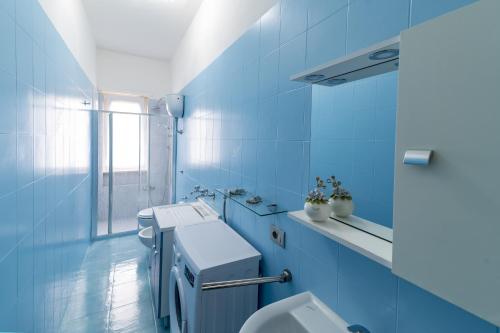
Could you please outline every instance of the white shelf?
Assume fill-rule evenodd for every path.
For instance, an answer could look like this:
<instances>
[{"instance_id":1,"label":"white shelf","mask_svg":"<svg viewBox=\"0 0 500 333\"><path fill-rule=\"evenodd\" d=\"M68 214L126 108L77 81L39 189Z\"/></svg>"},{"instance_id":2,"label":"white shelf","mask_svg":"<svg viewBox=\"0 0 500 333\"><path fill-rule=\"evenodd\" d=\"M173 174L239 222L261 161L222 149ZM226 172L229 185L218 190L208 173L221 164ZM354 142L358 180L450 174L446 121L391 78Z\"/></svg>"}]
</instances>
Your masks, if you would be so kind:
<instances>
[{"instance_id":1,"label":"white shelf","mask_svg":"<svg viewBox=\"0 0 500 333\"><path fill-rule=\"evenodd\" d=\"M328 86L332 86L354 81L392 71L398 70L399 60L399 49L400 37L397 36L342 57L291 76L290 80ZM392 55L387 54L387 57L372 58L373 54L390 51L396 53Z\"/></svg>"},{"instance_id":2,"label":"white shelf","mask_svg":"<svg viewBox=\"0 0 500 333\"><path fill-rule=\"evenodd\" d=\"M353 227L337 221L333 219L323 222L312 222L303 210L301 211L288 212L288 216L292 219L317 232L379 263L391 269L392 269L392 243L388 241L364 231L359 230ZM353 217L356 220L360 221L361 219ZM364 219L365 223L370 223Z\"/></svg>"},{"instance_id":3,"label":"white shelf","mask_svg":"<svg viewBox=\"0 0 500 333\"><path fill-rule=\"evenodd\" d=\"M332 215L331 218L342 222L362 231L364 231L375 236L382 238L390 242L393 242L393 230L387 227L353 215L343 218L338 217Z\"/></svg>"}]
</instances>

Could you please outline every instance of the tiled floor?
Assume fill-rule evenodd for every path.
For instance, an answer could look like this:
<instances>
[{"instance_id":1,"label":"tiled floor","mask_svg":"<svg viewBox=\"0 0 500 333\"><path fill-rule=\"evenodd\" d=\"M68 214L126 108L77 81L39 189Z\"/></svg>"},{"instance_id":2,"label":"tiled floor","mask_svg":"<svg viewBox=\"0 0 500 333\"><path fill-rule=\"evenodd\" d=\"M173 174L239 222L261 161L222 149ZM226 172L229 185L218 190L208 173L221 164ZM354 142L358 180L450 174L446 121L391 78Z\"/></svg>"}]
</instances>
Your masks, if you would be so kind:
<instances>
[{"instance_id":1,"label":"tiled floor","mask_svg":"<svg viewBox=\"0 0 500 333\"><path fill-rule=\"evenodd\" d=\"M134 214L134 216L128 218L116 219L113 220L112 231L114 233L126 232L134 230L137 230L138 226L137 218ZM108 234L108 220L99 220L97 227L98 228L97 233L100 236Z\"/></svg>"},{"instance_id":2,"label":"tiled floor","mask_svg":"<svg viewBox=\"0 0 500 333\"><path fill-rule=\"evenodd\" d=\"M81 270L78 275L75 288L71 297L70 304L66 310L60 331L73 333L82 332L98 333L103 332L130 332L153 333L168 332L155 319L149 285L148 264L148 251L139 241L136 235L102 240L94 242L89 248Z\"/></svg>"}]
</instances>

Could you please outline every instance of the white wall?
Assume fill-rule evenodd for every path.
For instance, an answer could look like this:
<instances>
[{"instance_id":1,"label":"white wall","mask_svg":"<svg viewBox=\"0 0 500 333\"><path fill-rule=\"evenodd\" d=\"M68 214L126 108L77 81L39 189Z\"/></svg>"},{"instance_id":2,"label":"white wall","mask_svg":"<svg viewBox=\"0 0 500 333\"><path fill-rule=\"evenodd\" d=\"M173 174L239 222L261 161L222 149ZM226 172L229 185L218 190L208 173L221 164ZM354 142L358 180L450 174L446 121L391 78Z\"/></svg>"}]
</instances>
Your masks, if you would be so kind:
<instances>
[{"instance_id":1,"label":"white wall","mask_svg":"<svg viewBox=\"0 0 500 333\"><path fill-rule=\"evenodd\" d=\"M168 62L111 51L97 48L97 87L99 91L126 93L136 95L158 98L170 92L170 68Z\"/></svg>"},{"instance_id":2,"label":"white wall","mask_svg":"<svg viewBox=\"0 0 500 333\"><path fill-rule=\"evenodd\" d=\"M96 45L87 17L86 13L81 0L38 0L47 15L64 40L68 47L83 69L92 83L96 84Z\"/></svg>"},{"instance_id":3,"label":"white wall","mask_svg":"<svg viewBox=\"0 0 500 333\"><path fill-rule=\"evenodd\" d=\"M263 14L277 2L277 0L204 0L191 25L188 29L171 61L172 79L171 87L173 92L178 92L194 78L235 41Z\"/></svg>"}]
</instances>

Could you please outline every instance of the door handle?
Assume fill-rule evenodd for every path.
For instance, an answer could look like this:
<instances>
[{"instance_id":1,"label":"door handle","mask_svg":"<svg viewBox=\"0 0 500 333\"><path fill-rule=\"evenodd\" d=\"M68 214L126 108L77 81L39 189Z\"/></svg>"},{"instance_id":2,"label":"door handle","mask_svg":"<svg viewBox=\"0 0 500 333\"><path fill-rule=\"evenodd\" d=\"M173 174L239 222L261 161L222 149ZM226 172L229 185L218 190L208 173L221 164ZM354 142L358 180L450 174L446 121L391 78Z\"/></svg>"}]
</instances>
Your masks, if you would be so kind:
<instances>
[{"instance_id":1,"label":"door handle","mask_svg":"<svg viewBox=\"0 0 500 333\"><path fill-rule=\"evenodd\" d=\"M407 150L404 155L403 162L403 164L407 165L424 166L429 165L433 152L432 150Z\"/></svg>"}]
</instances>

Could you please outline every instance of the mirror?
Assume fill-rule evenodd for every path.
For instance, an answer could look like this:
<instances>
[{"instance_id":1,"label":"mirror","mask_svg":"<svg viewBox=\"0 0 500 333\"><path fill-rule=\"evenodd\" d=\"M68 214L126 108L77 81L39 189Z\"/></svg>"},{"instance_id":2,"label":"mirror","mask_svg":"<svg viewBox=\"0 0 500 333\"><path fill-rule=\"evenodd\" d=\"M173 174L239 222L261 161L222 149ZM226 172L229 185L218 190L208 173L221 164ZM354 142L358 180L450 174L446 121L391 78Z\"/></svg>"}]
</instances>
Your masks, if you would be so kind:
<instances>
[{"instance_id":1,"label":"mirror","mask_svg":"<svg viewBox=\"0 0 500 333\"><path fill-rule=\"evenodd\" d=\"M311 145L310 172L310 188L314 184L316 175L324 179L332 175L342 182L342 186L351 193L355 207L353 215L377 224L370 227L370 233L377 229L381 231L378 236L387 239L387 228L392 228L394 171L395 130L397 102L397 88L398 72L395 71L337 86L330 87L317 85L312 85ZM331 185L327 184L327 195L332 193Z\"/></svg>"}]
</instances>

